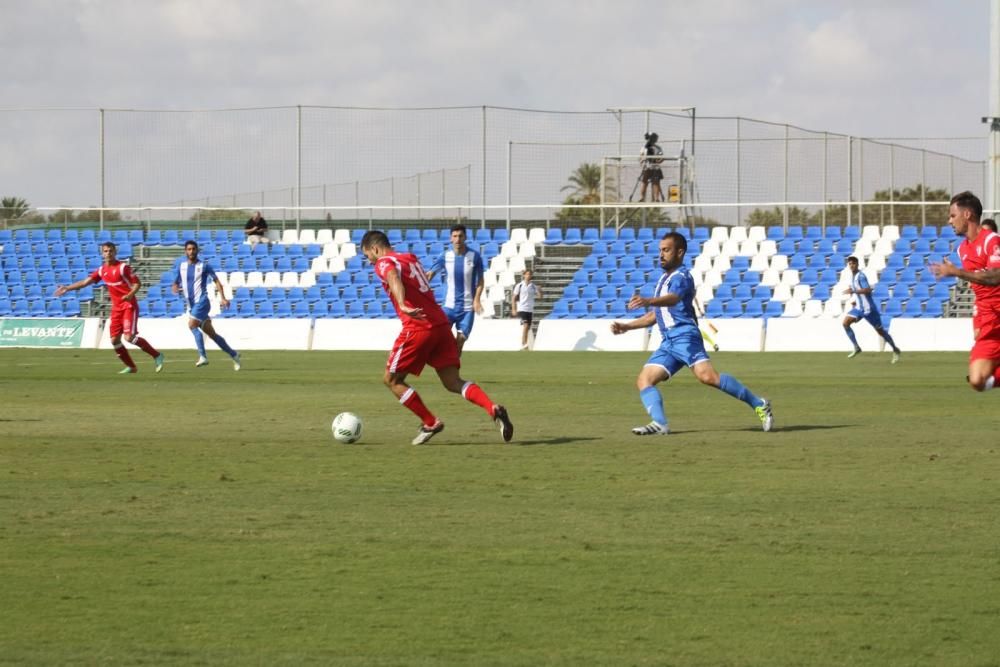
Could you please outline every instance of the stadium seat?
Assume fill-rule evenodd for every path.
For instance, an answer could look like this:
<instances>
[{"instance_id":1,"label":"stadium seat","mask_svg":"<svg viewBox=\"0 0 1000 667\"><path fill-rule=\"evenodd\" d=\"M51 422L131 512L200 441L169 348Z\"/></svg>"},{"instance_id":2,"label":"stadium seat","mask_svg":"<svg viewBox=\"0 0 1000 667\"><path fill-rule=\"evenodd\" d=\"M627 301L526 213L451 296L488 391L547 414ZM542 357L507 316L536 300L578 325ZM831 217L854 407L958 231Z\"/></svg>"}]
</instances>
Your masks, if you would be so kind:
<instances>
[{"instance_id":1,"label":"stadium seat","mask_svg":"<svg viewBox=\"0 0 1000 667\"><path fill-rule=\"evenodd\" d=\"M765 318L778 317L782 317L784 310L784 305L781 301L768 300L766 303L763 315Z\"/></svg>"},{"instance_id":2,"label":"stadium seat","mask_svg":"<svg viewBox=\"0 0 1000 667\"><path fill-rule=\"evenodd\" d=\"M550 228L546 233L544 244L558 244L562 242L562 233L561 229L557 228Z\"/></svg>"}]
</instances>

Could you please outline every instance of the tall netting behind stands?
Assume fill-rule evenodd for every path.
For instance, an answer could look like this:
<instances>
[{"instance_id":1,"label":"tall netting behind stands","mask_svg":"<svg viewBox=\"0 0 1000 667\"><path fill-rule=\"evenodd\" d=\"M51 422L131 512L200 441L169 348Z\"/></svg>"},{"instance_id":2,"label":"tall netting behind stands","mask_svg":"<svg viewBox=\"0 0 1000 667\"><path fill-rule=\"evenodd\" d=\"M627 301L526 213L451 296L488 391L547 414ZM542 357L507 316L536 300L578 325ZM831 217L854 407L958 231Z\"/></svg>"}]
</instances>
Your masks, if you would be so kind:
<instances>
[{"instance_id":1,"label":"tall netting behind stands","mask_svg":"<svg viewBox=\"0 0 1000 667\"><path fill-rule=\"evenodd\" d=\"M405 109L302 107L302 164L303 206L321 207L308 216L363 223L385 220L419 221L422 226L443 227L470 216L470 208L481 203L480 191L475 182L482 174L482 107L466 107L423 109ZM342 207L359 207L351 211Z\"/></svg>"},{"instance_id":2,"label":"tall netting behind stands","mask_svg":"<svg viewBox=\"0 0 1000 667\"><path fill-rule=\"evenodd\" d=\"M295 184L295 152L296 130L295 114L288 109L258 109L171 112L159 111L105 110L105 131L106 195L107 206L179 206L258 207L292 205L295 201L290 193ZM185 211L166 212L162 214L185 220L195 214Z\"/></svg>"},{"instance_id":3,"label":"tall netting behind stands","mask_svg":"<svg viewBox=\"0 0 1000 667\"><path fill-rule=\"evenodd\" d=\"M0 153L0 180L3 190L2 195L22 198L36 206L99 206L100 162L100 116L92 110L72 109L1 109L0 114L0 134L3 138L3 149ZM52 188L53 183L59 184L59 188Z\"/></svg>"}]
</instances>

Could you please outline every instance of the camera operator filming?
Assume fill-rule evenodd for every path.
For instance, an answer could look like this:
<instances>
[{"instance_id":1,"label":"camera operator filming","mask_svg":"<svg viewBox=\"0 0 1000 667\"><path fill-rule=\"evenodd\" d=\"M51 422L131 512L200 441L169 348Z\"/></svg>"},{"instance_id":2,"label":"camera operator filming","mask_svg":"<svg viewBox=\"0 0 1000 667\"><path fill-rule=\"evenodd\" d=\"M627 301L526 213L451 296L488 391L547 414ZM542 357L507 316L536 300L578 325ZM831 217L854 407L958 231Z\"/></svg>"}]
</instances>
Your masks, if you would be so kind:
<instances>
[{"instance_id":1,"label":"camera operator filming","mask_svg":"<svg viewBox=\"0 0 1000 667\"><path fill-rule=\"evenodd\" d=\"M654 132L644 134L646 142L640 154L640 163L642 170L640 178L641 180L640 201L645 201L647 185L652 181L652 202L662 202L664 199L660 183L663 178L661 167L663 151L658 143L658 135Z\"/></svg>"}]
</instances>

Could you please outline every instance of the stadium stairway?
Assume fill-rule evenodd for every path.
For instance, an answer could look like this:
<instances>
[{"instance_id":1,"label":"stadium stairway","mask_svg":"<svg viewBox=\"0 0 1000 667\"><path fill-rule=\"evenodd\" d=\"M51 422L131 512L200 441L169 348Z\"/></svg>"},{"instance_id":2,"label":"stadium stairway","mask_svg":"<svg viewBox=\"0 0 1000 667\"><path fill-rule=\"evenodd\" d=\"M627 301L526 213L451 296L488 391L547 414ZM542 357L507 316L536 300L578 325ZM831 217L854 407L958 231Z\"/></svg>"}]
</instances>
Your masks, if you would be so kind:
<instances>
[{"instance_id":1,"label":"stadium stairway","mask_svg":"<svg viewBox=\"0 0 1000 667\"><path fill-rule=\"evenodd\" d=\"M551 312L555 303L562 298L565 288L572 280L575 273L582 265L583 261L591 252L591 245L551 245L542 247L541 254L534 259L534 281L542 286L543 297L536 302L535 315L535 322L544 318Z\"/></svg>"}]
</instances>

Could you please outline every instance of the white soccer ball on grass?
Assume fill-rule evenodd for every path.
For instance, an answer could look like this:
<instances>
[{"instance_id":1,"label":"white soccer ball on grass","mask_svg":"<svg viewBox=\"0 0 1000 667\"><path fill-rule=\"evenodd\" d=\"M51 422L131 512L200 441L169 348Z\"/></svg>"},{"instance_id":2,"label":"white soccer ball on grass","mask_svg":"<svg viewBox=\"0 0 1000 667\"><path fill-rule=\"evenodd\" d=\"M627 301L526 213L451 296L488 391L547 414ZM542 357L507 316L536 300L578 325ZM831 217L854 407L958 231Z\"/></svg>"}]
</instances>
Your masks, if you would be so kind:
<instances>
[{"instance_id":1,"label":"white soccer ball on grass","mask_svg":"<svg viewBox=\"0 0 1000 667\"><path fill-rule=\"evenodd\" d=\"M339 442L346 444L350 444L356 442L361 438L363 428L362 419L355 414L350 412L342 412L335 417L332 423L332 432L335 439Z\"/></svg>"}]
</instances>

